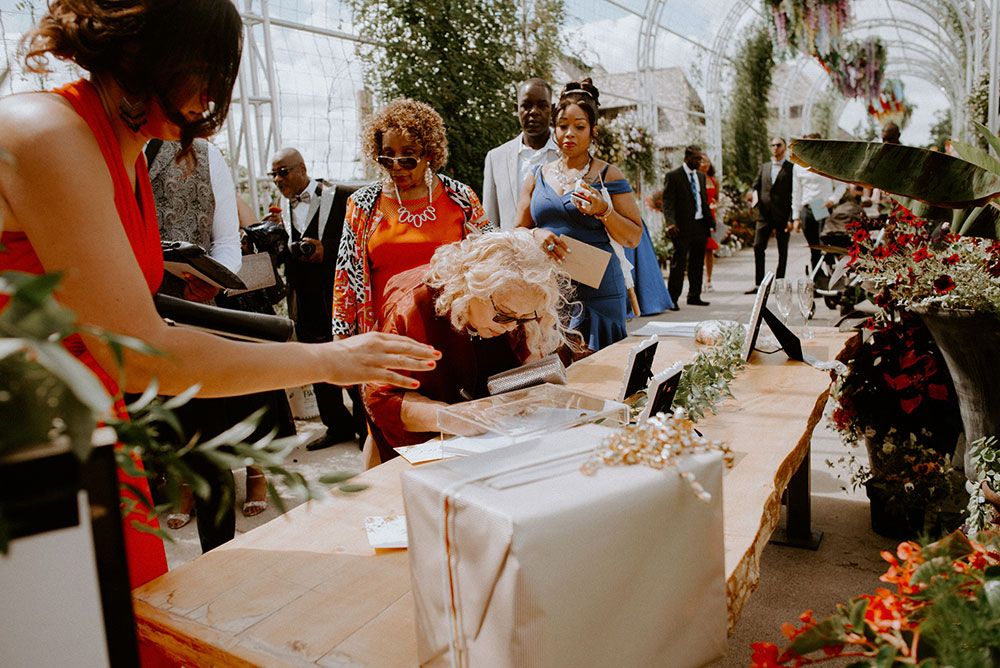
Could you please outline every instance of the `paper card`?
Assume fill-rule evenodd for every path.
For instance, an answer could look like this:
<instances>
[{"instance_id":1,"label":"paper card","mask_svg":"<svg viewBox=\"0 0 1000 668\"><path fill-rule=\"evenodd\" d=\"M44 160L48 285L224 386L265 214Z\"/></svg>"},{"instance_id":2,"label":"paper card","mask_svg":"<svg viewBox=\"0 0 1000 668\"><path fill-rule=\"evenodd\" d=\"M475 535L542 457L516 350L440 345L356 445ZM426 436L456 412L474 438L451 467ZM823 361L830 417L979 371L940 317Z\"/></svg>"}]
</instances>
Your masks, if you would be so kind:
<instances>
[{"instance_id":1,"label":"paper card","mask_svg":"<svg viewBox=\"0 0 1000 668\"><path fill-rule=\"evenodd\" d=\"M256 253L243 256L241 268L237 275L242 279L246 286L246 290L232 289L225 290L227 295L232 296L255 290L273 286L276 282L273 268L269 253Z\"/></svg>"},{"instance_id":2,"label":"paper card","mask_svg":"<svg viewBox=\"0 0 1000 668\"><path fill-rule=\"evenodd\" d=\"M421 463L439 460L443 458L443 454L440 441L435 439L424 443L415 445L397 447L393 449L408 462L413 465Z\"/></svg>"},{"instance_id":3,"label":"paper card","mask_svg":"<svg viewBox=\"0 0 1000 668\"><path fill-rule=\"evenodd\" d=\"M563 260L561 267L574 280L595 289L599 288L609 261L611 257L611 253L563 234L559 237L571 251Z\"/></svg>"},{"instance_id":4,"label":"paper card","mask_svg":"<svg viewBox=\"0 0 1000 668\"><path fill-rule=\"evenodd\" d=\"M215 280L209 277L191 265L187 263L182 262L164 261L164 269L179 278L182 278L182 274L190 274L217 288L223 288L225 287Z\"/></svg>"},{"instance_id":5,"label":"paper card","mask_svg":"<svg viewBox=\"0 0 1000 668\"><path fill-rule=\"evenodd\" d=\"M369 543L373 549L406 549L408 545L407 527L405 515L396 515L392 516L370 516L365 518L365 527Z\"/></svg>"},{"instance_id":6,"label":"paper card","mask_svg":"<svg viewBox=\"0 0 1000 668\"><path fill-rule=\"evenodd\" d=\"M696 328L700 321L673 321L669 322L661 321L651 321L630 333L630 336L640 336L644 337L653 336L674 336L690 338L694 338Z\"/></svg>"},{"instance_id":7,"label":"paper card","mask_svg":"<svg viewBox=\"0 0 1000 668\"><path fill-rule=\"evenodd\" d=\"M829 216L829 211L825 205L826 199L822 197L820 197L808 202L815 220L820 221Z\"/></svg>"}]
</instances>

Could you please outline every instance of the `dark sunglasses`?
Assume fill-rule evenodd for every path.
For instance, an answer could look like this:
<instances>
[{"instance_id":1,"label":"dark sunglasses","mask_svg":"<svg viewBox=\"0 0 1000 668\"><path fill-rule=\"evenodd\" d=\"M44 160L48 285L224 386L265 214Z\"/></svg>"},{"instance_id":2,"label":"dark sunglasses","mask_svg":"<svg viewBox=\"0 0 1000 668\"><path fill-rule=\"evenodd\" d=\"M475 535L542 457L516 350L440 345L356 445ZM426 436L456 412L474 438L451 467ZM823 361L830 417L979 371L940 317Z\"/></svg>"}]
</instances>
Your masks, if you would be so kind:
<instances>
[{"instance_id":1,"label":"dark sunglasses","mask_svg":"<svg viewBox=\"0 0 1000 668\"><path fill-rule=\"evenodd\" d=\"M411 156L396 157L384 156L379 156L376 161L383 167L387 169L392 169L394 165L398 165L402 169L410 170L415 169L419 162L419 158Z\"/></svg>"},{"instance_id":2,"label":"dark sunglasses","mask_svg":"<svg viewBox=\"0 0 1000 668\"><path fill-rule=\"evenodd\" d=\"M770 146L773 147L780 147L785 145L782 143L771 143Z\"/></svg>"},{"instance_id":3,"label":"dark sunglasses","mask_svg":"<svg viewBox=\"0 0 1000 668\"><path fill-rule=\"evenodd\" d=\"M530 317L520 318L502 313L497 307L491 294L490 300L495 312L495 315L492 320L499 324L508 324L512 322L516 322L519 325L534 321L538 319L537 312L534 312Z\"/></svg>"},{"instance_id":4,"label":"dark sunglasses","mask_svg":"<svg viewBox=\"0 0 1000 668\"><path fill-rule=\"evenodd\" d=\"M289 166L279 167L267 173L267 177L268 176L273 179L277 176L279 176L283 178L288 176L289 173L298 167L301 163L295 165Z\"/></svg>"}]
</instances>

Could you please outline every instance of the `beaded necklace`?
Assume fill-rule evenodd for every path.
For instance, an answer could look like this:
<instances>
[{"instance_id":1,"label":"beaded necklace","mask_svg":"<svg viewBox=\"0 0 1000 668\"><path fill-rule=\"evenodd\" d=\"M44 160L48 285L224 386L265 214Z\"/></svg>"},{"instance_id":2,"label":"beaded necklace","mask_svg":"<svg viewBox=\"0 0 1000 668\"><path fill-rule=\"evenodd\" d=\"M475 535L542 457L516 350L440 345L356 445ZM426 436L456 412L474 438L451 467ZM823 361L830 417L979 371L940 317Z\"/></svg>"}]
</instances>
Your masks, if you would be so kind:
<instances>
[{"instance_id":1,"label":"beaded necklace","mask_svg":"<svg viewBox=\"0 0 1000 668\"><path fill-rule=\"evenodd\" d=\"M580 170L576 170L576 174L571 174L567 172L566 160L563 156L558 160L555 171L557 180L560 186L562 192L564 192L579 179L583 178L590 171L593 159L590 155L586 166Z\"/></svg>"}]
</instances>

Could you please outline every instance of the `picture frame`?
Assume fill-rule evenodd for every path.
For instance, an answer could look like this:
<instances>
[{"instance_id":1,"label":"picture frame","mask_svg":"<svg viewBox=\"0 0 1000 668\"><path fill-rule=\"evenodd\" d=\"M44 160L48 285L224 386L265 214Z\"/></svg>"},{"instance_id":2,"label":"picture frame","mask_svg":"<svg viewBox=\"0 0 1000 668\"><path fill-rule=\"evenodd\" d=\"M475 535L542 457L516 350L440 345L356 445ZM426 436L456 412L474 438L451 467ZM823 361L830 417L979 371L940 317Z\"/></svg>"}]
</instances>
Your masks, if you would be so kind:
<instances>
[{"instance_id":1,"label":"picture frame","mask_svg":"<svg viewBox=\"0 0 1000 668\"><path fill-rule=\"evenodd\" d=\"M747 327L747 331L742 352L742 357L744 361L749 361L749 358L754 349L757 340L765 306L774 278L774 272L768 272L758 287L756 295Z\"/></svg>"},{"instance_id":2,"label":"picture frame","mask_svg":"<svg viewBox=\"0 0 1000 668\"><path fill-rule=\"evenodd\" d=\"M651 378L647 387L647 403L638 419L639 424L644 424L653 415L671 412L672 403L677 391L683 370L682 362L676 362L669 368Z\"/></svg>"},{"instance_id":3,"label":"picture frame","mask_svg":"<svg viewBox=\"0 0 1000 668\"><path fill-rule=\"evenodd\" d=\"M652 377L652 365L658 345L658 337L654 334L630 350L629 358L624 370L621 394L618 400L622 401L647 387L649 381Z\"/></svg>"}]
</instances>

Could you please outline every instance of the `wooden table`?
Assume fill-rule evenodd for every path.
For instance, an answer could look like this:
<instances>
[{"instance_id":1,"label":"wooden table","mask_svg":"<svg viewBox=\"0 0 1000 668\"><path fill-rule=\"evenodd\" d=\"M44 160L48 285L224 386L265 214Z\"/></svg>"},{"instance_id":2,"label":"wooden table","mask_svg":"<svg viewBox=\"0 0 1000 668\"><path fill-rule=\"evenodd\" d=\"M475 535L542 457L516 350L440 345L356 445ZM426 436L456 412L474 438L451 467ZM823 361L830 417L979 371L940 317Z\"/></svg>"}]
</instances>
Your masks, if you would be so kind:
<instances>
[{"instance_id":1,"label":"wooden table","mask_svg":"<svg viewBox=\"0 0 1000 668\"><path fill-rule=\"evenodd\" d=\"M406 550L374 552L366 540L364 517L404 513L398 473L409 465L400 457L367 472L359 479L371 487L358 495L332 494L331 503L304 505L136 589L133 597L140 641L154 645L188 666L335 667L411 667L417 665L412 599ZM737 454L737 463L724 477L725 543L730 629L759 580L759 556L779 522L782 493L803 463L808 486L808 453L812 433L823 412L830 375L783 356L754 353L749 364L737 377L731 388L735 397L698 425L708 438L727 442ZM570 386L605 398L617 398L629 349L640 341L632 337L570 367ZM688 361L697 347L692 340L668 337L661 340L653 368L655 374L676 361ZM849 335L822 328L804 350L825 361L841 351Z\"/></svg>"}]
</instances>

